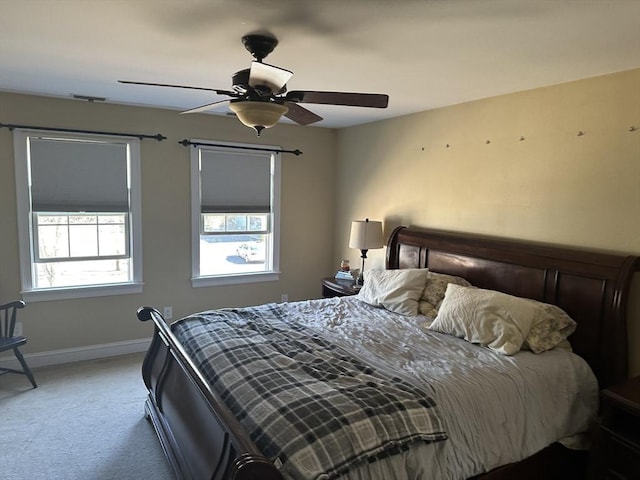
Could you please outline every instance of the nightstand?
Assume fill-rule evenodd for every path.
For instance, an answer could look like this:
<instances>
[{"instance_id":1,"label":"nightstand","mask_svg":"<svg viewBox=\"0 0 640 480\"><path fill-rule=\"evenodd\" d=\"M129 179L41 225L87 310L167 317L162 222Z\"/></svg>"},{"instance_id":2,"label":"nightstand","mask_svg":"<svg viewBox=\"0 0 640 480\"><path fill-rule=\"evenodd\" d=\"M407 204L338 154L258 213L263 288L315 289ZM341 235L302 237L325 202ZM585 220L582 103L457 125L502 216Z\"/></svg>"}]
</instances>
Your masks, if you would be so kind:
<instances>
[{"instance_id":1,"label":"nightstand","mask_svg":"<svg viewBox=\"0 0 640 480\"><path fill-rule=\"evenodd\" d=\"M596 467L596 474L594 478L640 480L640 377L636 377L620 385L601 390L601 419L595 447Z\"/></svg>"},{"instance_id":2,"label":"nightstand","mask_svg":"<svg viewBox=\"0 0 640 480\"><path fill-rule=\"evenodd\" d=\"M360 289L360 286L355 285L355 282L350 280L338 279L332 277L322 278L322 296L325 298L337 297L354 295L358 293Z\"/></svg>"}]
</instances>

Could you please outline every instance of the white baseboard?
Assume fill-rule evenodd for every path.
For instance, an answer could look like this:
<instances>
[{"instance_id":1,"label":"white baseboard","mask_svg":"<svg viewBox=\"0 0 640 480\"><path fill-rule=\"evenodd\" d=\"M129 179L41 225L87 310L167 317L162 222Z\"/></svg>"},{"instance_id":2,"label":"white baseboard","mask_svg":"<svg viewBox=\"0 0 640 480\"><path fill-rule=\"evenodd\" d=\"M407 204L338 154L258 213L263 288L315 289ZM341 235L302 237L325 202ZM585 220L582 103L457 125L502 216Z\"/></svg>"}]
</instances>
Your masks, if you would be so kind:
<instances>
[{"instance_id":1,"label":"white baseboard","mask_svg":"<svg viewBox=\"0 0 640 480\"><path fill-rule=\"evenodd\" d=\"M150 338L79 347L30 354L24 354L25 359L30 368L33 368L109 357L142 352L147 350L151 342ZM0 367L13 368L21 368L18 362L14 355L0 357Z\"/></svg>"}]
</instances>

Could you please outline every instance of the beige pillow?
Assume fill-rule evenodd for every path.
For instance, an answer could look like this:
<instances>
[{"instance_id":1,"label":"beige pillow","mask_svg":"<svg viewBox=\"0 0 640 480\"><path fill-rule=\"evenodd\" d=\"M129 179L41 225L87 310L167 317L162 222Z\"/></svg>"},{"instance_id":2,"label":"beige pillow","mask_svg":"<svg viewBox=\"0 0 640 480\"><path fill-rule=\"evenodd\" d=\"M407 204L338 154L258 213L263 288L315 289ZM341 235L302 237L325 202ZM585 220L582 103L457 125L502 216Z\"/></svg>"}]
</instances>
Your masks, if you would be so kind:
<instances>
[{"instance_id":1,"label":"beige pillow","mask_svg":"<svg viewBox=\"0 0 640 480\"><path fill-rule=\"evenodd\" d=\"M428 271L424 269L406 269L402 270L371 270L366 272L364 276L364 284L358 294L358 298L371 305L378 307L383 307L388 310L405 315L414 316L418 314L418 301L424 289Z\"/></svg>"},{"instance_id":2,"label":"beige pillow","mask_svg":"<svg viewBox=\"0 0 640 480\"><path fill-rule=\"evenodd\" d=\"M564 310L554 305L529 300L539 306L539 314L535 320L527 337L522 347L524 349L528 349L536 353L540 353L568 343L567 338L575 331L577 324Z\"/></svg>"},{"instance_id":3,"label":"beige pillow","mask_svg":"<svg viewBox=\"0 0 640 480\"><path fill-rule=\"evenodd\" d=\"M532 327L540 309L536 303L517 297L494 291L448 284L443 301L437 316L431 325L429 329L463 338L468 341L486 346L501 354L512 355L520 350Z\"/></svg>"},{"instance_id":4,"label":"beige pillow","mask_svg":"<svg viewBox=\"0 0 640 480\"><path fill-rule=\"evenodd\" d=\"M451 275L429 271L425 287L419 302L419 312L423 315L432 318L436 317L441 304L444 298L447 285L451 283L462 286L472 286L469 282L463 278Z\"/></svg>"}]
</instances>

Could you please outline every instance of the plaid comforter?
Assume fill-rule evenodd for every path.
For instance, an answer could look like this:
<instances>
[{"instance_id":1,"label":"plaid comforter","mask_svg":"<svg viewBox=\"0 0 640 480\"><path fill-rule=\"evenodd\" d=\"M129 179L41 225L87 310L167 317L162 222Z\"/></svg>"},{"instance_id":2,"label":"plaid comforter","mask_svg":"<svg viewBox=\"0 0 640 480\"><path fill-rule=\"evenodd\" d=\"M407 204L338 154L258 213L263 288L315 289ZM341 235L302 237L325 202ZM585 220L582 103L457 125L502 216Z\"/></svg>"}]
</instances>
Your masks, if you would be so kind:
<instances>
[{"instance_id":1,"label":"plaid comforter","mask_svg":"<svg viewBox=\"0 0 640 480\"><path fill-rule=\"evenodd\" d=\"M446 434L434 408L435 404L426 393L403 380L381 373L362 363L347 352L324 339L311 329L287 319L282 307L274 303L257 307L209 311L194 315L173 324L172 329L201 371L244 427L263 454L273 460L286 478L297 479L334 478L360 462L371 461L406 450L415 441L432 442L446 439Z\"/></svg>"}]
</instances>

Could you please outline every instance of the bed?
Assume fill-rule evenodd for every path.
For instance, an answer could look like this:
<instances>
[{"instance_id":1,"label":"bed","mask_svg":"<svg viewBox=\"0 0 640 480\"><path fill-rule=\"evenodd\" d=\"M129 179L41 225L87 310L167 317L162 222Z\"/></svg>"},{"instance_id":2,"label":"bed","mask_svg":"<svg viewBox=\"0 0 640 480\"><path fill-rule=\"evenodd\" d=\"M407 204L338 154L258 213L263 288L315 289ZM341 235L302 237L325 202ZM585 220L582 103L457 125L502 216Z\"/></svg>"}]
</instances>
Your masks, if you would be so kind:
<instances>
[{"instance_id":1,"label":"bed","mask_svg":"<svg viewBox=\"0 0 640 480\"><path fill-rule=\"evenodd\" d=\"M387 241L386 264L387 271L424 269L465 279L477 289L495 291L560 307L578 324L568 341L575 355L556 349L538 356L528 352L511 356L488 354L488 349L442 333L426 332L437 341L442 338L452 349L509 363L514 359L554 359L552 363L568 360L582 362L593 377L591 404L599 389L627 379L626 307L632 276L640 267L638 257L484 236L417 228L397 227ZM215 366L204 366L186 340L179 340L181 321L168 325L156 309L142 306L138 311L138 319L155 323L154 336L142 368L143 378L149 392L145 407L176 478L185 479L282 480L281 462L268 451L262 452L228 402L229 398L212 387ZM465 470L458 464L475 463L475 459L452 460L457 453L447 452L446 461L432 452L454 448L456 431L464 429L452 424L455 412L435 419L429 441L419 442L421 455L441 464L437 475L426 474L414 478L458 478L462 471L476 471L463 477L490 479L511 478L578 478L585 468L586 456L583 451L567 448L570 442L549 441L539 447L523 446L524 458L502 457L499 451L488 454L491 458ZM315 478L367 478L368 473L387 468L398 469L398 461L415 450L402 444L397 452L387 450L357 474L344 471L334 476L319 475ZM330 299L293 303L291 308L303 325L305 311L318 303L325 310L352 308L358 297ZM402 335L421 337L426 318L419 315ZM439 387L427 387L437 410L445 397ZM389 377L399 385L410 378L402 374ZM330 341L354 341L347 330L342 340L335 334ZM302 326L317 333L324 328L314 323ZM363 362L365 354L354 351L354 357ZM455 360L444 359L438 365L455 364ZM271 313L282 309L276 305L267 308ZM260 317L260 310L248 310L251 315ZM523 369L530 371L538 366L527 364ZM421 361L436 364L423 355ZM536 428L535 421L523 428ZM421 356L409 351L412 358ZM442 439L438 436L444 424ZM350 345L341 345L349 352ZM586 420L581 418L582 431ZM446 462L453 465L449 472Z\"/></svg>"}]
</instances>

